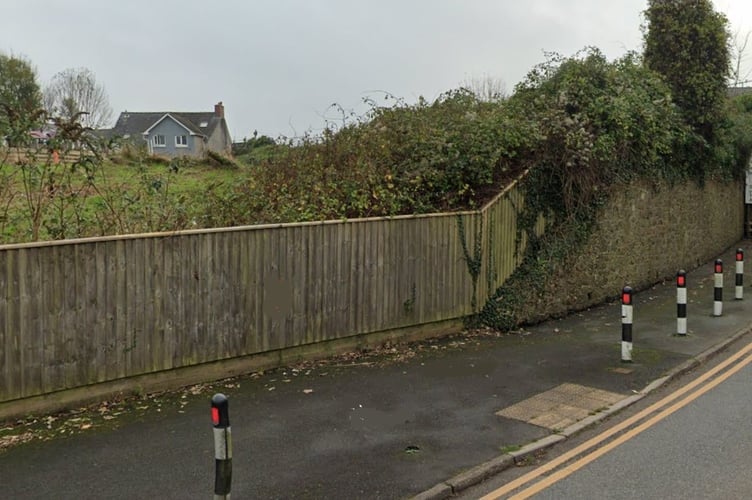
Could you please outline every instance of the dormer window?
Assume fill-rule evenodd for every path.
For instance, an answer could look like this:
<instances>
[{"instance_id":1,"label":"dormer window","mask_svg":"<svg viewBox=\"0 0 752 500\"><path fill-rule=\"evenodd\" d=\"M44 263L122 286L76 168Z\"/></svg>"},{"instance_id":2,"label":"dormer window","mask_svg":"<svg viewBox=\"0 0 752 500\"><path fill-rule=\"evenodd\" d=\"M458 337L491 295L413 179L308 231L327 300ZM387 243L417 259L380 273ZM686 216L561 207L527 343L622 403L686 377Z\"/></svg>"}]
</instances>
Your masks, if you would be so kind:
<instances>
[{"instance_id":1,"label":"dormer window","mask_svg":"<svg viewBox=\"0 0 752 500\"><path fill-rule=\"evenodd\" d=\"M199 125L202 128L204 128L208 126L208 121L201 121Z\"/></svg>"}]
</instances>

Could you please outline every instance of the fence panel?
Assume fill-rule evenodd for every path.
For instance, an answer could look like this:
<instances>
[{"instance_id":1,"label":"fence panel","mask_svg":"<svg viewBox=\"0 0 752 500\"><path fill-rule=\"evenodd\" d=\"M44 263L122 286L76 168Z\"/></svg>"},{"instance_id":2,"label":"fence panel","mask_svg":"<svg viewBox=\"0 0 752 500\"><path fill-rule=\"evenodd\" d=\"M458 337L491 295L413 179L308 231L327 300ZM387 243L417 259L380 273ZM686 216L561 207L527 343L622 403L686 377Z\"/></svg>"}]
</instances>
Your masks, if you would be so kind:
<instances>
[{"instance_id":1,"label":"fence panel","mask_svg":"<svg viewBox=\"0 0 752 500\"><path fill-rule=\"evenodd\" d=\"M58 152L56 155L42 147L38 149L16 148L0 148L0 163L13 164L20 164L32 161L41 161L53 163L72 163L81 160L85 153L79 150L72 150L62 153Z\"/></svg>"},{"instance_id":2,"label":"fence panel","mask_svg":"<svg viewBox=\"0 0 752 500\"><path fill-rule=\"evenodd\" d=\"M457 318L471 313L473 296L479 305L510 274L519 259L514 254L517 193L512 189L482 211L471 212L177 232L0 246L0 402L111 380L289 347ZM468 263L481 256L481 275L474 283Z\"/></svg>"}]
</instances>

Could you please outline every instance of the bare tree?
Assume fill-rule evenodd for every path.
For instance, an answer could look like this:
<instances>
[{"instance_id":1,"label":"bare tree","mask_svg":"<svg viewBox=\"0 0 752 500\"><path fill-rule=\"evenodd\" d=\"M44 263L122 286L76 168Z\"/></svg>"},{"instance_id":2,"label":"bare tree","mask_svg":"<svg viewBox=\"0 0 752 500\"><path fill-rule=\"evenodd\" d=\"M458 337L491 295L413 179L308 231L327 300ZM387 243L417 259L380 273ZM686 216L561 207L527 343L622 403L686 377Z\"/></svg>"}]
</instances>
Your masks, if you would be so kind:
<instances>
[{"instance_id":1,"label":"bare tree","mask_svg":"<svg viewBox=\"0 0 752 500\"><path fill-rule=\"evenodd\" d=\"M737 31L734 35L733 39L731 68L730 77L730 86L735 87L740 87L752 83L752 69L746 67L747 54L746 53L752 32L748 30L742 38L740 31Z\"/></svg>"},{"instance_id":2,"label":"bare tree","mask_svg":"<svg viewBox=\"0 0 752 500\"><path fill-rule=\"evenodd\" d=\"M66 120L72 120L79 114L78 121L82 126L94 129L102 128L108 125L112 116L112 109L109 104L108 96L103 85L97 82L94 74L86 68L70 68L56 74L44 91L44 105L48 113L54 116L59 116Z\"/></svg>"},{"instance_id":3,"label":"bare tree","mask_svg":"<svg viewBox=\"0 0 752 500\"><path fill-rule=\"evenodd\" d=\"M494 102L503 101L507 96L507 88L505 82L499 78L485 74L481 76L474 76L467 79L460 86L472 92L479 101L488 102Z\"/></svg>"}]
</instances>

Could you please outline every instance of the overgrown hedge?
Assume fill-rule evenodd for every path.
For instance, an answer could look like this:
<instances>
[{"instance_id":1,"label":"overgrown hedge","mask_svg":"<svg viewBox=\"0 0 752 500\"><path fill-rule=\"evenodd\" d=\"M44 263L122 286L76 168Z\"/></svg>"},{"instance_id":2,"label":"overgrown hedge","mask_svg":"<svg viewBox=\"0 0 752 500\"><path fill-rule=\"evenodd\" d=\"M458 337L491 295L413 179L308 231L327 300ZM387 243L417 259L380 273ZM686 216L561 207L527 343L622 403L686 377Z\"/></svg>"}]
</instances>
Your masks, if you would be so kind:
<instances>
[{"instance_id":1,"label":"overgrown hedge","mask_svg":"<svg viewBox=\"0 0 752 500\"><path fill-rule=\"evenodd\" d=\"M647 69L634 53L611 63L595 48L568 58L554 56L533 70L509 99L485 103L465 89L449 91L432 103L422 99L412 105L387 97L389 106L374 106L368 114L338 127L329 127L319 136L307 136L297 143L277 146L272 155L265 147L265 157L254 159L250 174L230 188L210 191L204 225L228 225L422 213L476 208L486 202L509 178L532 166L530 182L535 207L569 218L599 199L611 183L643 175L675 180L694 175L690 161L674 161L674 154L695 138L693 130L686 124L672 99L671 91L658 74ZM736 144L744 138L737 131L739 119L731 122L716 161L702 167L703 174L726 177L738 175L743 153Z\"/></svg>"},{"instance_id":2,"label":"overgrown hedge","mask_svg":"<svg viewBox=\"0 0 752 500\"><path fill-rule=\"evenodd\" d=\"M519 325L522 297L542 296L553 268L575 252L590 234L598 208L606 201L614 186L639 177L657 182L696 181L699 185L709 179L733 179L742 176L751 151L749 129L752 122L752 98L745 96L729 103L727 116L718 125L722 137L709 162L704 158L692 159L683 154L689 144L698 143L696 133L683 119L681 111L672 101L671 92L660 75L645 68L637 56L629 55L610 64L596 49L590 49L579 56L563 59L556 56L534 70L519 87L508 105L527 111L529 120L535 123L535 139L530 150L519 155L535 166L522 184L526 195L521 227L531 241L523 263L503 286L497 290L473 321L505 330ZM545 214L548 228L539 239L532 230L536 219L540 213Z\"/></svg>"},{"instance_id":3,"label":"overgrown hedge","mask_svg":"<svg viewBox=\"0 0 752 500\"><path fill-rule=\"evenodd\" d=\"M385 107L374 106L367 115L338 128L328 127L321 136L307 136L297 144L278 147L276 153L254 164L252 173L228 193L217 192L207 213L216 218L211 224L297 221L435 212L479 206L515 167L510 161L527 135L523 122L517 124L504 103L482 102L467 90L459 89L445 93L432 104L421 98L416 104L408 105L387 96L392 105Z\"/></svg>"}]
</instances>

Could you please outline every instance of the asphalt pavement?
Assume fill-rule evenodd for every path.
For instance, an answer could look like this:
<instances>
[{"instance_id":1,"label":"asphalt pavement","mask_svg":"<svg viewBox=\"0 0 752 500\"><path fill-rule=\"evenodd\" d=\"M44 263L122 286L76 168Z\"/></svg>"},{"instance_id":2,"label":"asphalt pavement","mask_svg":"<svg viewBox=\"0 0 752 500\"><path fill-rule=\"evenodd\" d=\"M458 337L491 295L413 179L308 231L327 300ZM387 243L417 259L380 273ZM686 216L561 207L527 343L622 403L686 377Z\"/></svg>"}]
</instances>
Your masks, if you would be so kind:
<instances>
[{"instance_id":1,"label":"asphalt pavement","mask_svg":"<svg viewBox=\"0 0 752 500\"><path fill-rule=\"evenodd\" d=\"M19 499L199 499L212 497L214 484L214 447L209 400L213 393L222 392L229 397L233 452L232 498L447 498L542 446L551 445L643 396L663 381L685 371L749 331L752 324L752 263L746 263L744 300L734 300L734 247L720 256L725 262L723 316L713 317L713 261L688 272L688 335L676 336L676 287L673 279L634 294L633 363L621 362L621 305L617 301L511 333L476 331L413 344L388 346L371 352L348 355L127 401L109 402L65 414L33 417L0 425L0 436L25 435L25 442L0 450L0 497ZM737 245L752 257L752 244L744 240Z\"/></svg>"}]
</instances>

